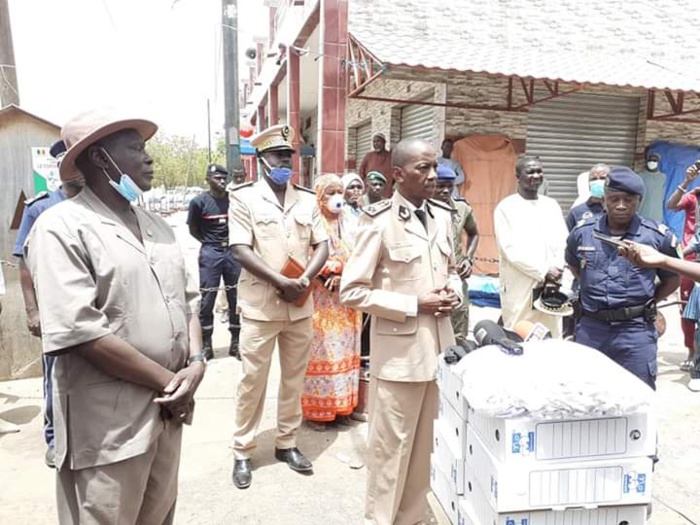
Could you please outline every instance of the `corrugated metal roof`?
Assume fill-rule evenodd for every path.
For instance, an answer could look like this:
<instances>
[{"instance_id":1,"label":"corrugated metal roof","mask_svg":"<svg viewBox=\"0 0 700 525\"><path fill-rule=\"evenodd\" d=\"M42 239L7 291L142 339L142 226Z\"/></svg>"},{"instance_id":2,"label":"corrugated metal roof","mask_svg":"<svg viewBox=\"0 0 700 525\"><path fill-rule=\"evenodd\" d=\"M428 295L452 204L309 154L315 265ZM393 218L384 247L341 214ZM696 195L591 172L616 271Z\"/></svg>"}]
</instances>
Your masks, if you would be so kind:
<instances>
[{"instance_id":1,"label":"corrugated metal roof","mask_svg":"<svg viewBox=\"0 0 700 525\"><path fill-rule=\"evenodd\" d=\"M434 0L352 0L349 4L349 32L369 51L385 64L498 74L576 82L700 92L700 11L695 0L454 0L449 2Z\"/></svg>"}]
</instances>

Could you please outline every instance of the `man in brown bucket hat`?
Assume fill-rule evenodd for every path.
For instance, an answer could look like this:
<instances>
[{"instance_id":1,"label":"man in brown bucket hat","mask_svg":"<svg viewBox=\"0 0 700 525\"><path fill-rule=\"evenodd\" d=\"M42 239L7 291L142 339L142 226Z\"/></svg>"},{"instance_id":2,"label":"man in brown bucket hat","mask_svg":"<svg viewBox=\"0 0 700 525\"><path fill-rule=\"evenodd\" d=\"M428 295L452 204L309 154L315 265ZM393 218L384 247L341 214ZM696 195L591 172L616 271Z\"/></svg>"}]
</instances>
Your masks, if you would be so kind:
<instances>
[{"instance_id":1,"label":"man in brown bucket hat","mask_svg":"<svg viewBox=\"0 0 700 525\"><path fill-rule=\"evenodd\" d=\"M55 463L57 470L57 502L60 524L94 523L155 524L171 523L174 515L183 422L190 422L194 406L193 395L204 374L197 312L199 296L196 282L188 274L172 229L163 219L132 204L142 192L150 189L153 177L152 159L145 150L145 143L157 130L155 123L142 119L123 119L104 111L89 111L69 120L61 131L68 149L59 169L64 182L84 175L86 185L80 194L47 210L37 221L24 247L38 297L44 353L58 356L54 370Z\"/></svg>"}]
</instances>

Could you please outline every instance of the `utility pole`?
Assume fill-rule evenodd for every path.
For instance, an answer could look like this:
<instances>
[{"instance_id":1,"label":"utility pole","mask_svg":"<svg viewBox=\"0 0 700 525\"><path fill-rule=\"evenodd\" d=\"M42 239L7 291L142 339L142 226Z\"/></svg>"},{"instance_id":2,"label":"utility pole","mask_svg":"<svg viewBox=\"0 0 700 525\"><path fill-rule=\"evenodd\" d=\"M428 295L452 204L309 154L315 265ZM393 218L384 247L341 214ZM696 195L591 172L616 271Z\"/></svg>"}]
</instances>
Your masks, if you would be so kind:
<instances>
[{"instance_id":1,"label":"utility pole","mask_svg":"<svg viewBox=\"0 0 700 525\"><path fill-rule=\"evenodd\" d=\"M9 8L9 0L0 0L0 108L13 104L19 106L20 102L15 63Z\"/></svg>"},{"instance_id":2,"label":"utility pole","mask_svg":"<svg viewBox=\"0 0 700 525\"><path fill-rule=\"evenodd\" d=\"M224 85L226 162L229 175L236 169L242 169L240 154L239 133L239 119L238 74L238 17L237 0L222 0L223 61Z\"/></svg>"}]
</instances>

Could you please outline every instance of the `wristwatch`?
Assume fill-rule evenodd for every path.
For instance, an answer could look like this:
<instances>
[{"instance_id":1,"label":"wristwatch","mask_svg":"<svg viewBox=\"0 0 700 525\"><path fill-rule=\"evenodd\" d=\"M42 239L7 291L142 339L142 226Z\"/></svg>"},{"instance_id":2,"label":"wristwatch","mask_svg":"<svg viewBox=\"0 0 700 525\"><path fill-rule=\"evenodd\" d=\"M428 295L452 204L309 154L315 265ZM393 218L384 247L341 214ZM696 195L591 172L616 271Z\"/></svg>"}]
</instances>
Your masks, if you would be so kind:
<instances>
[{"instance_id":1,"label":"wristwatch","mask_svg":"<svg viewBox=\"0 0 700 525\"><path fill-rule=\"evenodd\" d=\"M188 357L187 362L188 366L195 362L200 362L206 365L204 357L202 353L198 353Z\"/></svg>"},{"instance_id":2,"label":"wristwatch","mask_svg":"<svg viewBox=\"0 0 700 525\"><path fill-rule=\"evenodd\" d=\"M310 281L308 277L304 276L303 275L300 279L301 284L306 288L310 285Z\"/></svg>"}]
</instances>

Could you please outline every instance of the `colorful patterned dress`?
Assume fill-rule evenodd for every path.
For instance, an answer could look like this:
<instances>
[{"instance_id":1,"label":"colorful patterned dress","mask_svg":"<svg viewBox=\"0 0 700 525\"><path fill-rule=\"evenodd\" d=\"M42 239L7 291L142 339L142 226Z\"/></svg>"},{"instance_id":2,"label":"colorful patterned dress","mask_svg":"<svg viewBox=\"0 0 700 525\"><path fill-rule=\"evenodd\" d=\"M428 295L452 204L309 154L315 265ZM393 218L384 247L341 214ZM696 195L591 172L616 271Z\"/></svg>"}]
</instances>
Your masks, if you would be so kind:
<instances>
[{"instance_id":1,"label":"colorful patterned dress","mask_svg":"<svg viewBox=\"0 0 700 525\"><path fill-rule=\"evenodd\" d=\"M330 293L319 279L314 279L312 284L314 305L313 324L313 341L302 394L302 407L304 419L317 422L331 422L338 416L348 416L353 413L358 401L360 358L361 313L341 305L337 288ZM342 237L342 222L340 218L328 220L324 215L323 221L329 236L329 257L326 265L345 264L350 253L350 249Z\"/></svg>"}]
</instances>

